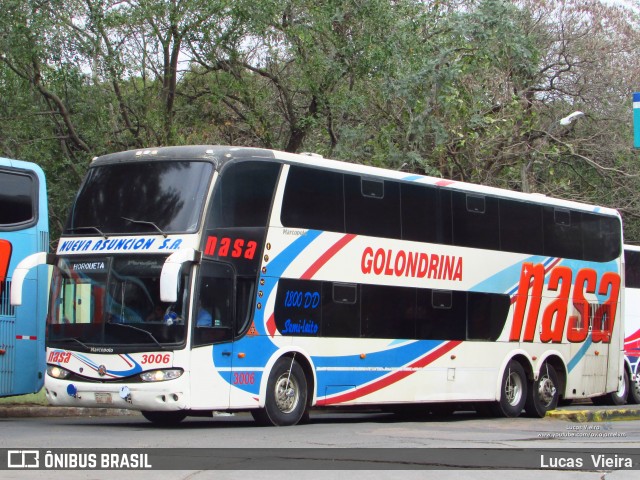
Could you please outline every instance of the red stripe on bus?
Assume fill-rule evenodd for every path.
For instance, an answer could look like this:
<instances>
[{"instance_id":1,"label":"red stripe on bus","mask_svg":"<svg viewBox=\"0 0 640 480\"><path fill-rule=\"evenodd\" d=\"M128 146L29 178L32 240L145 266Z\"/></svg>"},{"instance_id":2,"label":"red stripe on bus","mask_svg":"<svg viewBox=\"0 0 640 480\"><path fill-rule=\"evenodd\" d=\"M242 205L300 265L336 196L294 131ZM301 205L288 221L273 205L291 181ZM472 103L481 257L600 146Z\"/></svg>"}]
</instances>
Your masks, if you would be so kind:
<instances>
[{"instance_id":1,"label":"red stripe on bus","mask_svg":"<svg viewBox=\"0 0 640 480\"><path fill-rule=\"evenodd\" d=\"M353 391L338 395L334 397L322 399L318 400L316 404L320 406L325 405L341 403L354 400L382 389L407 377L416 371L398 371ZM450 341L404 368L419 368L424 367L438 359L463 342L461 341Z\"/></svg>"},{"instance_id":2,"label":"red stripe on bus","mask_svg":"<svg viewBox=\"0 0 640 480\"><path fill-rule=\"evenodd\" d=\"M16 339L19 340L37 340L37 336L18 335L17 336L16 334Z\"/></svg>"},{"instance_id":3,"label":"red stripe on bus","mask_svg":"<svg viewBox=\"0 0 640 480\"><path fill-rule=\"evenodd\" d=\"M456 183L455 181L449 180L440 180L436 182L437 187L438 186L447 186Z\"/></svg>"},{"instance_id":4,"label":"red stripe on bus","mask_svg":"<svg viewBox=\"0 0 640 480\"><path fill-rule=\"evenodd\" d=\"M274 337L275 333L276 333L277 329L275 322L275 317L273 313L272 313L270 317L268 319L266 323L266 327L268 334L272 337Z\"/></svg>"},{"instance_id":5,"label":"red stripe on bus","mask_svg":"<svg viewBox=\"0 0 640 480\"><path fill-rule=\"evenodd\" d=\"M324 254L317 259L301 277L301 279L307 280L312 278L317 272L321 268L347 244L357 236L354 234L348 234L344 236L324 253Z\"/></svg>"}]
</instances>

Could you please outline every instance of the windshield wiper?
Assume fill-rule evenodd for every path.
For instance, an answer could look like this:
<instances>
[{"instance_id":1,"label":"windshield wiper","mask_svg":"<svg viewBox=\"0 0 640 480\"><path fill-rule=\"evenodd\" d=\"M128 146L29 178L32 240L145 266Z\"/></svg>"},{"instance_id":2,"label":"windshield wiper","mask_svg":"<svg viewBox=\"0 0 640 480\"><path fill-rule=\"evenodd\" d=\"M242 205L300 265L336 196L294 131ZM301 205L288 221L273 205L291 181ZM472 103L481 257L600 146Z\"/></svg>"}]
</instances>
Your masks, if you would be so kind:
<instances>
[{"instance_id":1,"label":"windshield wiper","mask_svg":"<svg viewBox=\"0 0 640 480\"><path fill-rule=\"evenodd\" d=\"M99 233L104 239L108 239L108 236L99 229L98 227L94 226L81 226L77 227L73 227L66 229L71 231L86 230L86 229L95 231Z\"/></svg>"},{"instance_id":2,"label":"windshield wiper","mask_svg":"<svg viewBox=\"0 0 640 480\"><path fill-rule=\"evenodd\" d=\"M66 338L62 338L58 339L58 338L52 340L52 341L57 342L62 342L73 341L79 344L84 347L87 351L89 351L91 347L84 343L78 339L73 337L68 337Z\"/></svg>"},{"instance_id":3,"label":"windshield wiper","mask_svg":"<svg viewBox=\"0 0 640 480\"><path fill-rule=\"evenodd\" d=\"M154 223L155 222L132 219L127 217L121 216L121 218L129 222L137 224L147 225L151 226L161 234L162 234L165 239L168 235L159 227Z\"/></svg>"},{"instance_id":4,"label":"windshield wiper","mask_svg":"<svg viewBox=\"0 0 640 480\"><path fill-rule=\"evenodd\" d=\"M109 325L116 325L122 327L126 327L146 334L156 343L159 348L164 350L165 346L161 344L151 332L147 330L128 324L113 322L108 322Z\"/></svg>"}]
</instances>

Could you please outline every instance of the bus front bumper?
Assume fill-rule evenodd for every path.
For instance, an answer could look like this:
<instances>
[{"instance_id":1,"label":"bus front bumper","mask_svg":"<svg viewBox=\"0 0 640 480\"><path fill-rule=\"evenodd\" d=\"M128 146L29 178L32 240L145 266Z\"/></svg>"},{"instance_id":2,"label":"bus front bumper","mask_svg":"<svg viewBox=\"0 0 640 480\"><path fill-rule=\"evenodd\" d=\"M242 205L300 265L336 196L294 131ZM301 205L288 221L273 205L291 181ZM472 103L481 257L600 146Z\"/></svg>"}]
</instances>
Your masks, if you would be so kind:
<instances>
[{"instance_id":1,"label":"bus front bumper","mask_svg":"<svg viewBox=\"0 0 640 480\"><path fill-rule=\"evenodd\" d=\"M58 406L92 407L126 409L152 411L173 411L187 409L189 404L188 393L188 375L183 374L180 378L161 382L142 383L138 382L126 383L101 383L61 380L47 375L45 379L45 391L47 400L51 405Z\"/></svg>"}]
</instances>

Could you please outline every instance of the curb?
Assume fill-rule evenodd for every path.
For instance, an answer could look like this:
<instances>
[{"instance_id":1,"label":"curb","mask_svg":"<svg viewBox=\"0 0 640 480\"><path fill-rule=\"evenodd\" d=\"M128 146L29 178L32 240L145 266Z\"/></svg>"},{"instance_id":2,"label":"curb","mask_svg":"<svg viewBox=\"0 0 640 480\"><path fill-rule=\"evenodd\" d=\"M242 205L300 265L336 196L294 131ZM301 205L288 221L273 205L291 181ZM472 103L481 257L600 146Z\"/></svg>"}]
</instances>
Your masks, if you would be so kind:
<instances>
[{"instance_id":1,"label":"curb","mask_svg":"<svg viewBox=\"0 0 640 480\"><path fill-rule=\"evenodd\" d=\"M55 407L36 405L0 405L0 418L17 418L40 417L68 417L72 416L77 417L110 416L124 416L141 415L138 411L123 409L95 408L71 407Z\"/></svg>"},{"instance_id":2,"label":"curb","mask_svg":"<svg viewBox=\"0 0 640 480\"><path fill-rule=\"evenodd\" d=\"M562 419L575 422L599 422L631 420L640 420L640 408L636 407L626 408L619 408L598 409L590 410L586 409L574 410L554 410L547 412L546 416L558 419Z\"/></svg>"}]
</instances>

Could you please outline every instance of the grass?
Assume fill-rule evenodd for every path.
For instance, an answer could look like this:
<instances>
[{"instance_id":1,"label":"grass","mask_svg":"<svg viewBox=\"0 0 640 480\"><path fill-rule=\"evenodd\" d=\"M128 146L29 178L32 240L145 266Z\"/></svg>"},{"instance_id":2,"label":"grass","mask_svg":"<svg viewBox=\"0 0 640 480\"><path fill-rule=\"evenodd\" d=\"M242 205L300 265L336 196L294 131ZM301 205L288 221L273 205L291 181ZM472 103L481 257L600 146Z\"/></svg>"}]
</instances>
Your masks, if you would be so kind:
<instances>
[{"instance_id":1,"label":"grass","mask_svg":"<svg viewBox=\"0 0 640 480\"><path fill-rule=\"evenodd\" d=\"M15 396L6 397L0 398L0 405L13 404L28 404L47 405L48 403L45 396L44 389L39 392L34 394L30 394Z\"/></svg>"}]
</instances>

